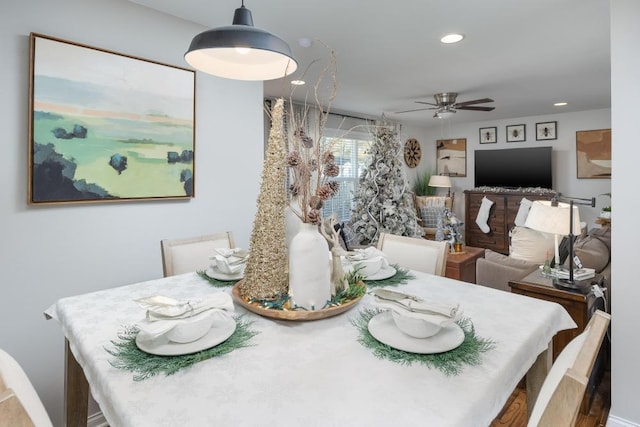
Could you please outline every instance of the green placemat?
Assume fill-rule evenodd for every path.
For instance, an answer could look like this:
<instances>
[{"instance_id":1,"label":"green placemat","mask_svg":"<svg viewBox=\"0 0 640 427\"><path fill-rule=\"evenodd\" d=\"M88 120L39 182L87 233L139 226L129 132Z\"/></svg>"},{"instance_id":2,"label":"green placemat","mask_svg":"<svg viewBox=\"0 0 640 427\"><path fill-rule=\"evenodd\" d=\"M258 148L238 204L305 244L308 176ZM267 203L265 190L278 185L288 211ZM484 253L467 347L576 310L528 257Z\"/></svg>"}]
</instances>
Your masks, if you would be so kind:
<instances>
[{"instance_id":1,"label":"green placemat","mask_svg":"<svg viewBox=\"0 0 640 427\"><path fill-rule=\"evenodd\" d=\"M363 310L354 318L350 319L351 323L360 331L358 341L364 346L372 350L373 354L378 358L406 365L417 363L439 370L448 376L458 375L465 365L478 366L482 361L481 354L494 348L495 344L493 341L477 336L472 321L468 318L463 318L456 323L462 328L465 336L463 343L457 348L443 353L431 354L421 354L411 353L396 349L380 342L371 335L368 329L368 324L371 318L385 310L368 308Z\"/></svg>"},{"instance_id":2,"label":"green placemat","mask_svg":"<svg viewBox=\"0 0 640 427\"><path fill-rule=\"evenodd\" d=\"M233 286L240 280L225 281L219 280L208 276L204 270L199 270L195 272L199 275L198 276L205 280L215 287L222 287L220 288L226 287Z\"/></svg>"},{"instance_id":3,"label":"green placemat","mask_svg":"<svg viewBox=\"0 0 640 427\"><path fill-rule=\"evenodd\" d=\"M243 319L243 316L235 316L236 328L233 334L225 341L213 347L193 354L174 356L162 356L149 354L139 349L134 341L140 329L134 326L125 327L123 331L118 334L118 340L111 340L112 348L105 347L106 351L115 358L108 362L116 368L134 372L133 381L140 381L162 373L168 376L173 374L182 369L189 367L198 362L229 353L237 349L250 346L249 340L260 332L250 329L252 322Z\"/></svg>"},{"instance_id":4,"label":"green placemat","mask_svg":"<svg viewBox=\"0 0 640 427\"><path fill-rule=\"evenodd\" d=\"M401 268L398 264L391 264L396 269L396 273L391 277L386 279L378 280L367 280L365 277L364 281L369 288L373 288L385 286L395 286L406 283L410 280L416 278L409 270Z\"/></svg>"}]
</instances>

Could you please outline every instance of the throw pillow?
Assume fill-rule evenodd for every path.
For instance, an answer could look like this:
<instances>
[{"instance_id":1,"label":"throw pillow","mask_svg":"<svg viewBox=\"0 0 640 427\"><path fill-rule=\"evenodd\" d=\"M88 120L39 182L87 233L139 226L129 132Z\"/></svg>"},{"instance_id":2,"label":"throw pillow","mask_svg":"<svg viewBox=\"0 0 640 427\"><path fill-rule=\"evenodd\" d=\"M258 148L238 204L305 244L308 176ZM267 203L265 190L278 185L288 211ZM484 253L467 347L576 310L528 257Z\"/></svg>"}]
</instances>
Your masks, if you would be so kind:
<instances>
[{"instance_id":1,"label":"throw pillow","mask_svg":"<svg viewBox=\"0 0 640 427\"><path fill-rule=\"evenodd\" d=\"M441 218L444 210L444 208L436 207L424 207L421 209L422 219L422 226L426 228L437 228L438 218Z\"/></svg>"},{"instance_id":2,"label":"throw pillow","mask_svg":"<svg viewBox=\"0 0 640 427\"><path fill-rule=\"evenodd\" d=\"M542 264L548 259L551 259L555 253L555 239L552 234L540 232L529 228L516 226L510 232L510 257L530 262Z\"/></svg>"},{"instance_id":3,"label":"throw pillow","mask_svg":"<svg viewBox=\"0 0 640 427\"><path fill-rule=\"evenodd\" d=\"M578 256L583 266L587 268L593 268L598 273L604 270L610 262L610 252L605 242L594 236L590 235L579 239L574 243L574 254Z\"/></svg>"}]
</instances>

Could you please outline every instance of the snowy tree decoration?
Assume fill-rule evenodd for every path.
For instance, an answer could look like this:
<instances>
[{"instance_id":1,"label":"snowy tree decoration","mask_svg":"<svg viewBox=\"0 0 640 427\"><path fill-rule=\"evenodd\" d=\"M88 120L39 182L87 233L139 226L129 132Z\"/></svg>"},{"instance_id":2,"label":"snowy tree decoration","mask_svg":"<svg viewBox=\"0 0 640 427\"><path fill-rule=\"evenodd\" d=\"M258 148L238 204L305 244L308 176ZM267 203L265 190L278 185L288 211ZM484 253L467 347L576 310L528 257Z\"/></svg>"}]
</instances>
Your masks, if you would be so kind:
<instances>
[{"instance_id":1,"label":"snowy tree decoration","mask_svg":"<svg viewBox=\"0 0 640 427\"><path fill-rule=\"evenodd\" d=\"M393 234L416 237L422 237L422 230L418 224L418 220L400 157L402 151L396 130L387 126L374 127L374 141L370 150L371 160L365 172L361 175L358 189L355 195L355 204L350 222L350 226L361 244L375 244L381 232Z\"/></svg>"}]
</instances>

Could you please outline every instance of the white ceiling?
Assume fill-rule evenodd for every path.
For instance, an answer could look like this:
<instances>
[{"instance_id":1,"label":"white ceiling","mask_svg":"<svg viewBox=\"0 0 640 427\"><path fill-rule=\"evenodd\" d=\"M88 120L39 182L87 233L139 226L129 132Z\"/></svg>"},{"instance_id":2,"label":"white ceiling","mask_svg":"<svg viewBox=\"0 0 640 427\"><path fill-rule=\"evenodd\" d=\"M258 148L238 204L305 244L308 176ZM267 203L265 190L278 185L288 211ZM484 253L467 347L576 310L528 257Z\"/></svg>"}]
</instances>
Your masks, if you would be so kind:
<instances>
[{"instance_id":1,"label":"white ceiling","mask_svg":"<svg viewBox=\"0 0 640 427\"><path fill-rule=\"evenodd\" d=\"M458 102L487 97L494 100L492 112L459 111L450 122L470 122L606 108L610 108L609 1L605 0L264 0L246 0L245 6L252 11L255 25L280 36L289 43L299 64L298 71L289 77L265 82L265 96L289 96L289 81L298 77L315 58L325 65L329 54L323 43L336 51L338 92L331 111L373 118L385 117L427 126L439 123L432 111L398 114L394 112L421 107L415 100L433 102L433 94L448 91L459 93ZM231 24L234 10L240 6L241 0L129 0L136 3L212 28ZM295 91L296 98L303 98L315 82L315 71L322 68L320 64L313 67L306 78L309 84ZM452 45L442 45L439 37L450 32L459 32L466 36L462 42ZM315 40L310 48L299 47L298 40L303 37ZM556 101L569 102L566 107L553 107ZM191 41L185 39L185 51Z\"/></svg>"}]
</instances>

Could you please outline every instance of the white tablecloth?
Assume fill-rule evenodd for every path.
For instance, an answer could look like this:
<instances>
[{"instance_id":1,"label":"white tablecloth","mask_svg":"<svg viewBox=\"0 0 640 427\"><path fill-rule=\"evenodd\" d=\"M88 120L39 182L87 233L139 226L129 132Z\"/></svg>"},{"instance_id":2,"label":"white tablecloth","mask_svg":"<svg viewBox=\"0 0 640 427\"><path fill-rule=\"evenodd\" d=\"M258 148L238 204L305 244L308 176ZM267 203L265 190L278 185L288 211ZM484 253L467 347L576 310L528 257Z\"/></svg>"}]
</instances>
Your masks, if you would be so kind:
<instances>
[{"instance_id":1,"label":"white tablecloth","mask_svg":"<svg viewBox=\"0 0 640 427\"><path fill-rule=\"evenodd\" d=\"M135 383L132 373L112 367L108 361L113 357L104 350L125 325L132 325L143 317L144 311L132 300L161 293L181 300L221 291L192 273L170 277L59 300L44 313L59 322L77 360L86 374L92 392L111 427L178 426L383 426L488 426L501 409L514 388L557 331L576 326L566 311L557 304L427 274L415 273L417 279L396 289L434 299L459 302L466 317L470 317L478 335L496 342L495 348L483 354L481 366L466 366L460 375L447 377L438 370L419 365L407 366L374 357L371 351L357 342L358 330L348 321L373 302L369 294L349 311L333 318L307 322L277 321L250 314L254 329L261 332L251 340L254 345L197 364L168 377L163 374ZM247 312L237 305L237 313Z\"/></svg>"}]
</instances>

